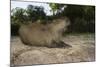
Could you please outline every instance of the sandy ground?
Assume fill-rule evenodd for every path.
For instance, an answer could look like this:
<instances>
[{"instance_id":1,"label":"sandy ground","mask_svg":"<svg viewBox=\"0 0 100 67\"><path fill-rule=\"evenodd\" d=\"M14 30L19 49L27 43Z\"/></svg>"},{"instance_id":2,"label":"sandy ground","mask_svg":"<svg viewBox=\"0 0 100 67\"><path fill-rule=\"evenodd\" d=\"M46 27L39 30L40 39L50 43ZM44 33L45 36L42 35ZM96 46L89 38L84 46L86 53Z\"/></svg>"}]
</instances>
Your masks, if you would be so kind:
<instances>
[{"instance_id":1,"label":"sandy ground","mask_svg":"<svg viewBox=\"0 0 100 67\"><path fill-rule=\"evenodd\" d=\"M63 39L64 42L71 45L73 47L57 48L53 48L41 47L29 46L25 45L21 42L19 37L14 37L16 36L11 37L11 65L31 65L44 64L48 64L63 63L79 62L82 62L95 61L95 39L94 34L71 34L69 35L68 35L65 37Z\"/></svg>"}]
</instances>

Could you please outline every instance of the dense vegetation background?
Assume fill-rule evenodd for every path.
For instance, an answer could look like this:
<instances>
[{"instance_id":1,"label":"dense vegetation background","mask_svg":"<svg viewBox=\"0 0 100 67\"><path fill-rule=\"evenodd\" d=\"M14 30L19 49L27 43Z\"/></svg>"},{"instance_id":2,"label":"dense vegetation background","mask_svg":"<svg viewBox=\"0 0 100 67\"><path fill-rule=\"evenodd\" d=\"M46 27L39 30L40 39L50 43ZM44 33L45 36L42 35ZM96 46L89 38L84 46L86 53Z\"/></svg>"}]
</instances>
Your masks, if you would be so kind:
<instances>
[{"instance_id":1,"label":"dense vegetation background","mask_svg":"<svg viewBox=\"0 0 100 67\"><path fill-rule=\"evenodd\" d=\"M54 15L46 15L45 11L44 13L44 8L40 6L38 6L28 5L26 9L25 9L18 7L15 8L11 10L11 35L18 35L18 30L21 25L24 24L35 23L33 22L38 21L42 23L43 24L50 23L49 21L59 17L60 18L61 16L65 16L69 18L71 22L71 24L68 28L68 30L67 32L71 33L70 32L85 33L89 32L90 33L94 33L95 31L95 6L87 6L83 5L85 6L79 5L72 5L66 4L68 5L64 4L60 4L50 3L49 5L52 10L53 14Z\"/></svg>"}]
</instances>

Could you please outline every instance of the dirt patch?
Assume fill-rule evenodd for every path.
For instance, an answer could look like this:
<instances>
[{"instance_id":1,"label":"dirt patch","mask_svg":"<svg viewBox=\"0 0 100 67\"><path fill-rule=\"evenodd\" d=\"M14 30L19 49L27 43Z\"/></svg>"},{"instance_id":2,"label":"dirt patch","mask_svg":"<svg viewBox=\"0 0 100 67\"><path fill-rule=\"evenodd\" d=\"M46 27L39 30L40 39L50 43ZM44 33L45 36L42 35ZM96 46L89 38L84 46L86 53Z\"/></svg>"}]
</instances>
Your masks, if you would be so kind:
<instances>
[{"instance_id":1,"label":"dirt patch","mask_svg":"<svg viewBox=\"0 0 100 67\"><path fill-rule=\"evenodd\" d=\"M67 48L68 47L62 48L53 48L41 47L29 46L25 45L21 42L19 37L12 37L11 40L11 64L14 65L26 65L41 64L47 64L58 63L62 63L77 62L81 62L94 61L95 59L95 45L94 34L79 34L77 35L68 35L65 37L63 39L64 42L71 45L73 47Z\"/></svg>"}]
</instances>

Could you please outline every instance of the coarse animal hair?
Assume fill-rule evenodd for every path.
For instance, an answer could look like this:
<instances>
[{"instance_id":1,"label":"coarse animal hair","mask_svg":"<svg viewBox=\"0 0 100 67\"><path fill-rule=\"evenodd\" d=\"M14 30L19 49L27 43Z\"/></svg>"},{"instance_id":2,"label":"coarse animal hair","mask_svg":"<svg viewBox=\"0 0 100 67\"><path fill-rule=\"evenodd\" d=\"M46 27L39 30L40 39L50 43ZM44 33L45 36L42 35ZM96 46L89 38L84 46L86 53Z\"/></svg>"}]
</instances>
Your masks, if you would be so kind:
<instances>
[{"instance_id":1,"label":"coarse animal hair","mask_svg":"<svg viewBox=\"0 0 100 67\"><path fill-rule=\"evenodd\" d=\"M53 20L52 23L44 25L39 23L34 22L36 23L32 23L28 25L22 25L19 30L19 34L22 41L24 43L28 45L39 46L54 47L65 46L60 44L63 42L61 42L62 34L63 32L70 23L69 19L65 17L61 17L61 18Z\"/></svg>"}]
</instances>

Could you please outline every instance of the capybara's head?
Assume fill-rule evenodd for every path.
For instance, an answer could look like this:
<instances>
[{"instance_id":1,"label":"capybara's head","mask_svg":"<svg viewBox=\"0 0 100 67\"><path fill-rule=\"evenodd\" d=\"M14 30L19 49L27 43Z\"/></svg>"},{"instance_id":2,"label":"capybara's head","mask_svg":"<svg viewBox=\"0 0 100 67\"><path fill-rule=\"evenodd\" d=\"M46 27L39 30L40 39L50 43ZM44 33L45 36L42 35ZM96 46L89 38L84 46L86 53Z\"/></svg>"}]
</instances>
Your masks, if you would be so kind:
<instances>
[{"instance_id":1,"label":"capybara's head","mask_svg":"<svg viewBox=\"0 0 100 67\"><path fill-rule=\"evenodd\" d=\"M67 30L67 28L70 24L70 20L66 17L60 17L62 18L58 18L54 20L53 21L53 22L51 26L54 31L58 32L63 33L63 31Z\"/></svg>"}]
</instances>

